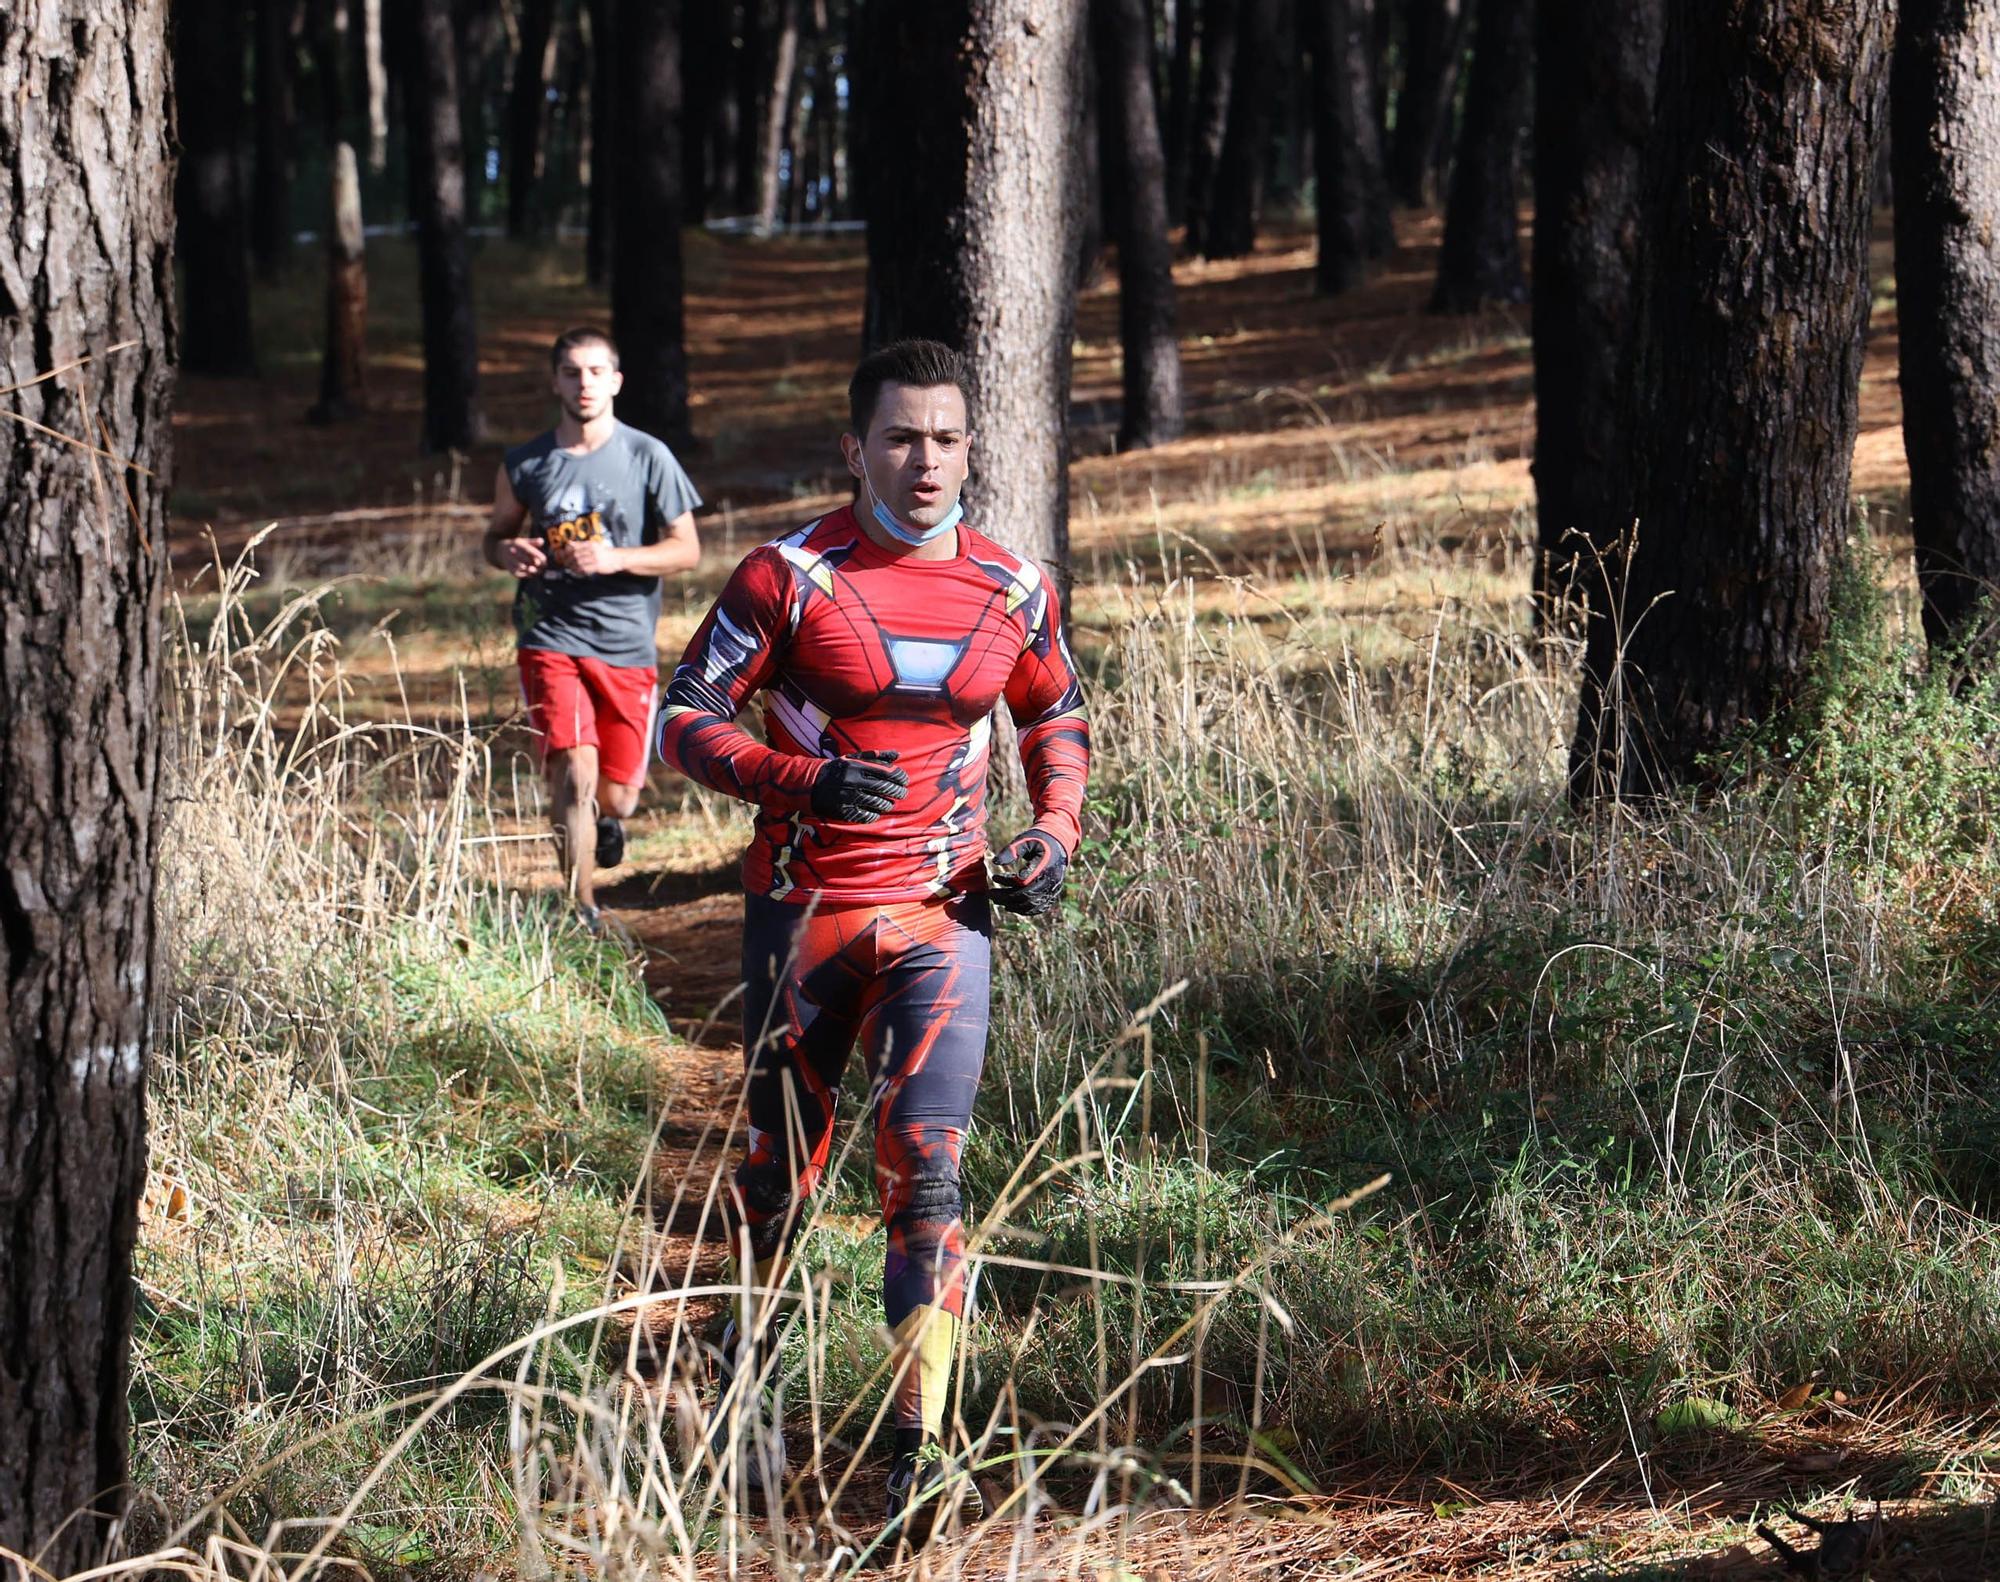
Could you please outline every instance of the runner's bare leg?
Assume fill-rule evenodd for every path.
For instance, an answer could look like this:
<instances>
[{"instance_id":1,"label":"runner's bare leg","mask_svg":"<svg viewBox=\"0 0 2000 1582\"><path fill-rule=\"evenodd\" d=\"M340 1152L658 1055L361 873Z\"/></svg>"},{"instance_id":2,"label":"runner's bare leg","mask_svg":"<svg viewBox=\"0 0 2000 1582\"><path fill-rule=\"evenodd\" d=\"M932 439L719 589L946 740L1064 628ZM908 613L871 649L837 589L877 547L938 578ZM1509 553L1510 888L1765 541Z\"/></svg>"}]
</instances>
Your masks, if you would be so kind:
<instances>
[{"instance_id":1,"label":"runner's bare leg","mask_svg":"<svg viewBox=\"0 0 2000 1582\"><path fill-rule=\"evenodd\" d=\"M564 867L566 887L578 908L595 908L594 879L595 832L598 809L596 790L599 780L597 748L593 745L582 745L550 754L548 761L549 789Z\"/></svg>"}]
</instances>

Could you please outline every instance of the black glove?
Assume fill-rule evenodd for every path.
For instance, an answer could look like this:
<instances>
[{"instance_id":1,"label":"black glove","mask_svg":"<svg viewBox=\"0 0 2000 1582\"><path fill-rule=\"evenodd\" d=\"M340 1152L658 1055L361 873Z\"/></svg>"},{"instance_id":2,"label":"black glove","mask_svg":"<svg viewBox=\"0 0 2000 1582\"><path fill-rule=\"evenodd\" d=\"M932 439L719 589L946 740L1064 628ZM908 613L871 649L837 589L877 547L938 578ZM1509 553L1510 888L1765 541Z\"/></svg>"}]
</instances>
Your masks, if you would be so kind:
<instances>
[{"instance_id":1,"label":"black glove","mask_svg":"<svg viewBox=\"0 0 2000 1582\"><path fill-rule=\"evenodd\" d=\"M895 752L861 752L852 757L831 759L822 766L811 792L811 810L820 817L840 822L872 823L902 800L908 789L908 776L902 771L877 766L894 762Z\"/></svg>"},{"instance_id":2,"label":"black glove","mask_svg":"<svg viewBox=\"0 0 2000 1582\"><path fill-rule=\"evenodd\" d=\"M1041 916L1055 909L1060 901L1067 868L1067 854L1059 842L1039 828L1029 828L989 859L988 868L996 882L988 891L993 904L1020 915Z\"/></svg>"}]
</instances>

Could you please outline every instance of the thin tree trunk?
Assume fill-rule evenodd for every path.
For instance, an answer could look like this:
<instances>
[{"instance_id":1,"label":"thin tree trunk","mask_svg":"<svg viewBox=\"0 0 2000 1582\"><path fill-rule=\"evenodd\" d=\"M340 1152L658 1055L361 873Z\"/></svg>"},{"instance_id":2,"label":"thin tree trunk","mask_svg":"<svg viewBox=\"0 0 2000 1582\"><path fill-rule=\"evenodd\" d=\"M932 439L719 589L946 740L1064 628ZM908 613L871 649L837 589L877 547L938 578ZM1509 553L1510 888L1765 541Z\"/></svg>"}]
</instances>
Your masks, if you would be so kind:
<instances>
[{"instance_id":1,"label":"thin tree trunk","mask_svg":"<svg viewBox=\"0 0 2000 1582\"><path fill-rule=\"evenodd\" d=\"M682 191L685 223L701 226L708 220L716 193L713 184L718 161L718 103L728 96L720 92L731 66L730 9L727 4L695 3L683 7L684 109Z\"/></svg>"},{"instance_id":2,"label":"thin tree trunk","mask_svg":"<svg viewBox=\"0 0 2000 1582\"><path fill-rule=\"evenodd\" d=\"M386 168L388 135L387 76L382 33L382 0L362 0L362 40L367 117L368 147L367 157L369 169L379 174Z\"/></svg>"},{"instance_id":3,"label":"thin tree trunk","mask_svg":"<svg viewBox=\"0 0 2000 1582\"><path fill-rule=\"evenodd\" d=\"M1641 224L1642 156L1650 130L1665 12L1663 0L1628 0L1613 10L1601 0L1539 0L1534 148L1533 341L1537 425L1533 468L1537 492L1539 549L1534 578L1536 624L1545 630L1626 529L1617 420L1626 377Z\"/></svg>"},{"instance_id":4,"label":"thin tree trunk","mask_svg":"<svg viewBox=\"0 0 2000 1582\"><path fill-rule=\"evenodd\" d=\"M1201 11L1201 47L1195 111L1190 137L1185 218L1187 249L1194 254L1205 251L1222 152L1229 121L1239 28L1238 9L1249 0L1203 0Z\"/></svg>"},{"instance_id":5,"label":"thin tree trunk","mask_svg":"<svg viewBox=\"0 0 2000 1582\"><path fill-rule=\"evenodd\" d=\"M347 85L347 8L344 0L308 0L307 21L314 76L319 100L322 135L328 148L346 135L345 122L349 112Z\"/></svg>"},{"instance_id":6,"label":"thin tree trunk","mask_svg":"<svg viewBox=\"0 0 2000 1582\"><path fill-rule=\"evenodd\" d=\"M1306 0L1312 6L1315 91L1315 139L1318 245L1316 288L1321 295L1338 294L1362 283L1370 261L1383 255L1393 241L1386 179L1374 115L1367 52L1371 41L1351 0Z\"/></svg>"},{"instance_id":7,"label":"thin tree trunk","mask_svg":"<svg viewBox=\"0 0 2000 1582\"><path fill-rule=\"evenodd\" d=\"M1068 403L1075 300L1070 284L1079 198L1074 139L1082 71L1082 10L1024 0L943 0L917 7L873 0L857 11L852 52L859 140L855 168L870 252L865 334L871 346L907 336L928 336L962 348L969 362L974 443L966 506L972 525L1067 574ZM928 85L921 96L905 91L912 79Z\"/></svg>"},{"instance_id":8,"label":"thin tree trunk","mask_svg":"<svg viewBox=\"0 0 2000 1582\"><path fill-rule=\"evenodd\" d=\"M337 422L366 407L366 365L365 352L367 297L364 230L357 158L352 144L343 141L335 146L331 166L325 322L320 397L308 414L309 421L322 424Z\"/></svg>"},{"instance_id":9,"label":"thin tree trunk","mask_svg":"<svg viewBox=\"0 0 2000 1582\"><path fill-rule=\"evenodd\" d=\"M1106 138L1112 134L1102 114L1099 66L1091 40L1092 29L1086 26L1076 143L1080 186L1078 224L1072 276L1077 291L1089 289L1102 278L1106 234Z\"/></svg>"},{"instance_id":10,"label":"thin tree trunk","mask_svg":"<svg viewBox=\"0 0 2000 1582\"><path fill-rule=\"evenodd\" d=\"M614 0L583 0L589 29L592 79L591 137L592 147L591 183L587 197L587 225L585 251L585 279L591 287L603 287L609 279L612 241L616 210L613 194L619 166L615 137L615 121L618 90L617 53L617 25Z\"/></svg>"},{"instance_id":11,"label":"thin tree trunk","mask_svg":"<svg viewBox=\"0 0 2000 1582\"><path fill-rule=\"evenodd\" d=\"M759 231L768 232L776 225L779 210L781 153L784 146L788 106L795 91L799 33L798 0L777 0L777 23L771 56L758 154L758 183L756 221Z\"/></svg>"},{"instance_id":12,"label":"thin tree trunk","mask_svg":"<svg viewBox=\"0 0 2000 1582\"><path fill-rule=\"evenodd\" d=\"M1164 139L1169 226L1183 224L1187 216L1193 117L1194 50L1197 0L1169 0L1173 8L1173 33Z\"/></svg>"},{"instance_id":13,"label":"thin tree trunk","mask_svg":"<svg viewBox=\"0 0 2000 1582\"><path fill-rule=\"evenodd\" d=\"M764 0L741 0L740 29L735 78L735 179L732 206L737 215L755 214L759 195L762 92L768 85L767 43L763 20Z\"/></svg>"},{"instance_id":14,"label":"thin tree trunk","mask_svg":"<svg viewBox=\"0 0 2000 1582\"><path fill-rule=\"evenodd\" d=\"M247 375L255 372L247 230L240 159L245 57L241 7L232 0L187 0L177 11L173 32L176 80L200 84L200 91L184 95L178 109L182 152L177 191L178 240L187 309L182 358L187 371L215 375Z\"/></svg>"},{"instance_id":15,"label":"thin tree trunk","mask_svg":"<svg viewBox=\"0 0 2000 1582\"><path fill-rule=\"evenodd\" d=\"M783 209L787 225L797 225L803 222L806 178L807 151L806 147L811 88L808 68L802 58L796 74L788 111L782 191L784 195Z\"/></svg>"},{"instance_id":16,"label":"thin tree trunk","mask_svg":"<svg viewBox=\"0 0 2000 1582\"><path fill-rule=\"evenodd\" d=\"M468 450L483 430L476 407L477 352L468 245L464 157L459 142L461 124L450 0L409 0L409 30L410 200L418 231L420 297L425 363L422 445L427 451Z\"/></svg>"},{"instance_id":17,"label":"thin tree trunk","mask_svg":"<svg viewBox=\"0 0 2000 1582\"><path fill-rule=\"evenodd\" d=\"M1391 188L1396 202L1411 208L1425 207L1434 200L1433 181L1455 91L1471 7L1461 8L1461 0L1407 0L1405 7L1404 61L1402 81L1396 99L1396 126L1388 151Z\"/></svg>"},{"instance_id":18,"label":"thin tree trunk","mask_svg":"<svg viewBox=\"0 0 2000 1582\"><path fill-rule=\"evenodd\" d=\"M254 257L260 277L275 281L289 260L292 242L290 147L293 113L290 62L290 24L293 8L289 0L256 0L255 75L254 107L256 134L252 237Z\"/></svg>"},{"instance_id":19,"label":"thin tree trunk","mask_svg":"<svg viewBox=\"0 0 2000 1582\"><path fill-rule=\"evenodd\" d=\"M520 37L508 105L507 233L518 239L540 229L535 202L536 190L543 176L548 87L554 66L556 0L525 0L520 19Z\"/></svg>"},{"instance_id":20,"label":"thin tree trunk","mask_svg":"<svg viewBox=\"0 0 2000 1582\"><path fill-rule=\"evenodd\" d=\"M673 12L668 7L628 1L619 7L616 214L613 230L611 301L614 337L619 342L624 383L617 403L621 419L678 447L689 441L679 189L681 94L679 39Z\"/></svg>"},{"instance_id":21,"label":"thin tree trunk","mask_svg":"<svg viewBox=\"0 0 2000 1582\"><path fill-rule=\"evenodd\" d=\"M497 141L489 116L490 105L508 65L506 0L453 0L452 10L455 17L456 68L467 224L484 224L489 186L488 161ZM415 6L421 0L403 0Z\"/></svg>"},{"instance_id":22,"label":"thin tree trunk","mask_svg":"<svg viewBox=\"0 0 2000 1582\"><path fill-rule=\"evenodd\" d=\"M1709 779L1714 757L1747 727L1771 719L1793 700L1826 633L1831 570L1851 518L1850 479L1869 292L1868 249L1874 146L1883 121L1894 0L1731 0L1720 6L1677 5L1669 12L1645 175L1647 226L1623 433L1631 515L1638 523L1628 573L1594 589L1571 781L1576 794L1648 794Z\"/></svg>"},{"instance_id":23,"label":"thin tree trunk","mask_svg":"<svg viewBox=\"0 0 2000 1582\"><path fill-rule=\"evenodd\" d=\"M2000 80L1993 52L2000 37L2000 0L1903 0L1893 71L1895 224L1903 430L1910 471L1911 513L1926 635L1935 653L1971 641L1973 663L1984 670L1995 658L1992 602L2000 592Z\"/></svg>"},{"instance_id":24,"label":"thin tree trunk","mask_svg":"<svg viewBox=\"0 0 2000 1582\"><path fill-rule=\"evenodd\" d=\"M127 1498L128 1360L134 1298L132 1264L145 1162L143 1083L151 1053L161 713L158 684L175 339L167 6L163 0L67 0L0 10L0 223L0 382L14 387L6 403L32 423L0 423L0 430L0 777L0 1206L0 1550L31 1557L33 1574L65 1577L99 1564Z\"/></svg>"},{"instance_id":25,"label":"thin tree trunk","mask_svg":"<svg viewBox=\"0 0 2000 1582\"><path fill-rule=\"evenodd\" d=\"M1528 292L1520 250L1517 179L1518 145L1528 111L1532 52L1532 0L1479 0L1470 80L1453 172L1431 311L1445 313L1473 312L1486 305L1526 301Z\"/></svg>"},{"instance_id":26,"label":"thin tree trunk","mask_svg":"<svg viewBox=\"0 0 2000 1582\"><path fill-rule=\"evenodd\" d=\"M1234 70L1225 135L1217 164L1200 250L1203 257L1217 259L1245 256L1253 250L1260 202L1276 49L1277 0L1240 0Z\"/></svg>"},{"instance_id":27,"label":"thin tree trunk","mask_svg":"<svg viewBox=\"0 0 2000 1582\"><path fill-rule=\"evenodd\" d=\"M1120 450L1144 449L1177 437L1185 428L1182 377L1175 327L1175 294L1166 207L1164 159L1155 96L1154 49L1150 0L1091 0L1092 40L1097 53L1105 152L1104 175L1113 239L1118 250L1120 325L1123 360L1123 406L1118 441Z\"/></svg>"}]
</instances>

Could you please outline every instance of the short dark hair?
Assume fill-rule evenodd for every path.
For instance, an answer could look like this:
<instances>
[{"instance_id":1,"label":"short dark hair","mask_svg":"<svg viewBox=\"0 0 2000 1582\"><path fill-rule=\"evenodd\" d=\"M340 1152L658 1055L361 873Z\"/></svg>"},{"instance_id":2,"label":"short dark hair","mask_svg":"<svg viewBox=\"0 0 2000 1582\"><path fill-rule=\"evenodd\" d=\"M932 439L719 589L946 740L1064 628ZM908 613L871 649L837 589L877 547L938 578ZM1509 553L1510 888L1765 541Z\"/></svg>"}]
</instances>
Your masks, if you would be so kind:
<instances>
[{"instance_id":1,"label":"short dark hair","mask_svg":"<svg viewBox=\"0 0 2000 1582\"><path fill-rule=\"evenodd\" d=\"M565 354L578 346L600 344L609 351L614 370L619 368L619 352L616 344L608 333L592 326L579 326L567 330L557 337L550 351L551 372L559 370Z\"/></svg>"},{"instance_id":2,"label":"short dark hair","mask_svg":"<svg viewBox=\"0 0 2000 1582\"><path fill-rule=\"evenodd\" d=\"M891 342L866 355L856 368L849 385L850 418L855 435L865 438L876 409L882 386L891 382L926 389L950 384L966 395L966 369L960 353L937 340L907 339Z\"/></svg>"}]
</instances>

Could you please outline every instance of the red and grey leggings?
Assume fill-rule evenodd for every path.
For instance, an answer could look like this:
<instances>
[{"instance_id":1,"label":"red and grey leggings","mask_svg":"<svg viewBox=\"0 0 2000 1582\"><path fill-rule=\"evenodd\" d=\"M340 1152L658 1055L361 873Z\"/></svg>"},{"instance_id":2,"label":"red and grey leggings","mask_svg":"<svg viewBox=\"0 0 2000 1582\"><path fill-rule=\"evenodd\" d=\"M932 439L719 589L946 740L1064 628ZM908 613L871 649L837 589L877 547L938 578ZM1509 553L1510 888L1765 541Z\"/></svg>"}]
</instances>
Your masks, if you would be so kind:
<instances>
[{"instance_id":1,"label":"red and grey leggings","mask_svg":"<svg viewBox=\"0 0 2000 1582\"><path fill-rule=\"evenodd\" d=\"M851 1052L858 1041L868 1062L878 1196L888 1238L882 1295L890 1328L925 1304L962 1314L965 1293L963 1215L959 1162L983 1065L989 1017L992 914L984 895L862 905L805 905L747 896L743 970L749 1148L735 1175L736 1195L754 1255L761 1260L783 1253L830 1158L839 1085Z\"/></svg>"}]
</instances>

